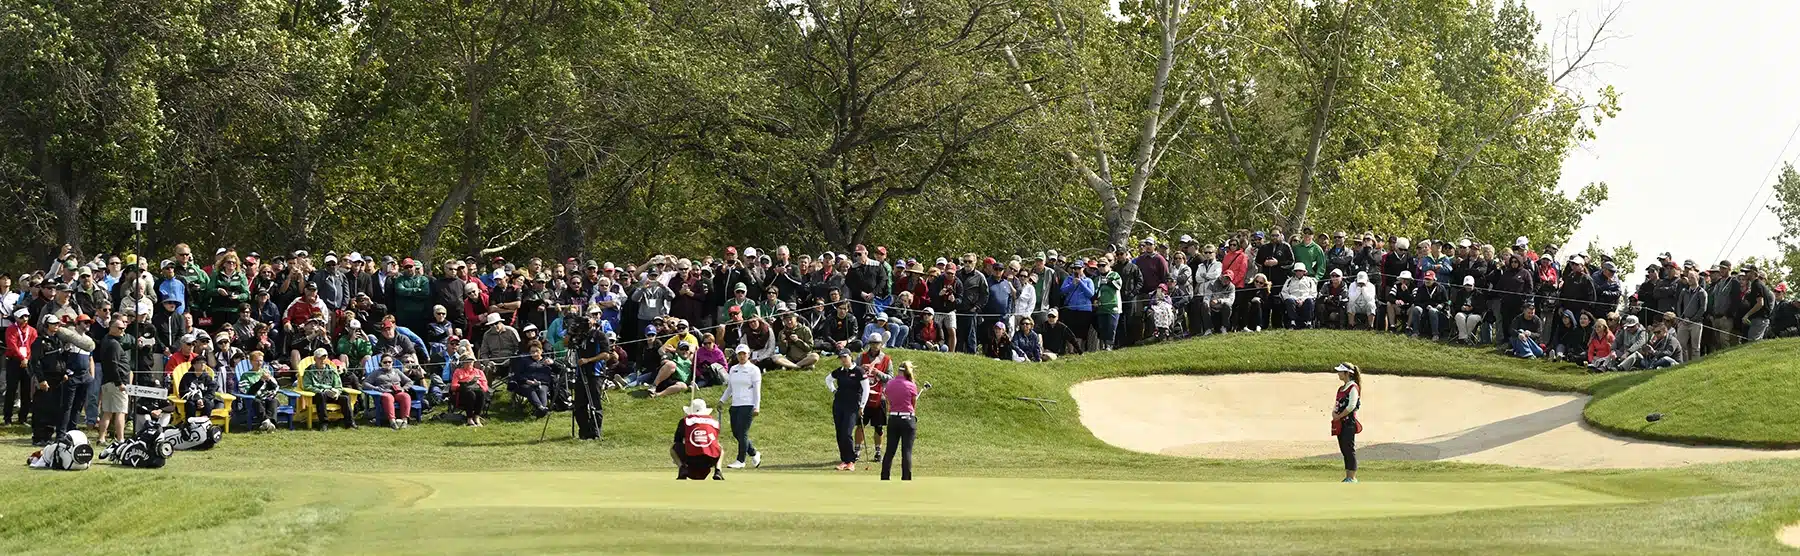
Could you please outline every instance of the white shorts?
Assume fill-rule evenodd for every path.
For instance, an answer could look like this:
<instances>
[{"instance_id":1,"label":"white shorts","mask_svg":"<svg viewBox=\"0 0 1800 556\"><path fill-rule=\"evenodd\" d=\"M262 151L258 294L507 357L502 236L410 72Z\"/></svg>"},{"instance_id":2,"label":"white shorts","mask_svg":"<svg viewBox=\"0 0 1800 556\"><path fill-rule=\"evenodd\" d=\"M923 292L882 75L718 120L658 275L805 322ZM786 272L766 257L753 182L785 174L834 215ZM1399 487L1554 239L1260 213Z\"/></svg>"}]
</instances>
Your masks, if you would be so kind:
<instances>
[{"instance_id":1,"label":"white shorts","mask_svg":"<svg viewBox=\"0 0 1800 556\"><path fill-rule=\"evenodd\" d=\"M1375 314L1376 305L1372 300L1365 298L1359 299L1352 299L1349 305L1349 309L1352 314Z\"/></svg>"}]
</instances>

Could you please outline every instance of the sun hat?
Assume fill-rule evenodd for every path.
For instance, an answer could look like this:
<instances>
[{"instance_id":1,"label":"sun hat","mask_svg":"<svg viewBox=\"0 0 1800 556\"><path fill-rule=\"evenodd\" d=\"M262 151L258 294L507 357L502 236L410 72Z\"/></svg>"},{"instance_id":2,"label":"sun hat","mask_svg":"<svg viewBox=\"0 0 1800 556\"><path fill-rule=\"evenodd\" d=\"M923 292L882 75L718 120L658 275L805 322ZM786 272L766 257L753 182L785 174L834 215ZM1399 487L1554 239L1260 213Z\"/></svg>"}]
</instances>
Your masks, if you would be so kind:
<instances>
[{"instance_id":1,"label":"sun hat","mask_svg":"<svg viewBox=\"0 0 1800 556\"><path fill-rule=\"evenodd\" d=\"M1295 263L1292 268L1293 271L1299 272L1303 272L1303 273L1307 271L1306 265L1303 263Z\"/></svg>"},{"instance_id":2,"label":"sun hat","mask_svg":"<svg viewBox=\"0 0 1800 556\"><path fill-rule=\"evenodd\" d=\"M498 323L502 320L498 313L488 313L484 320L487 325L493 325Z\"/></svg>"},{"instance_id":3,"label":"sun hat","mask_svg":"<svg viewBox=\"0 0 1800 556\"><path fill-rule=\"evenodd\" d=\"M1412 274L1408 271L1402 270L1399 275L1397 279L1408 280L1413 278Z\"/></svg>"},{"instance_id":4,"label":"sun hat","mask_svg":"<svg viewBox=\"0 0 1800 556\"><path fill-rule=\"evenodd\" d=\"M1360 374L1358 368L1354 364L1347 362L1342 362L1334 368L1335 372L1354 374Z\"/></svg>"},{"instance_id":5,"label":"sun hat","mask_svg":"<svg viewBox=\"0 0 1800 556\"><path fill-rule=\"evenodd\" d=\"M711 409L706 406L705 400L698 398L693 398L685 408L687 413L696 415L701 414L711 414Z\"/></svg>"}]
</instances>

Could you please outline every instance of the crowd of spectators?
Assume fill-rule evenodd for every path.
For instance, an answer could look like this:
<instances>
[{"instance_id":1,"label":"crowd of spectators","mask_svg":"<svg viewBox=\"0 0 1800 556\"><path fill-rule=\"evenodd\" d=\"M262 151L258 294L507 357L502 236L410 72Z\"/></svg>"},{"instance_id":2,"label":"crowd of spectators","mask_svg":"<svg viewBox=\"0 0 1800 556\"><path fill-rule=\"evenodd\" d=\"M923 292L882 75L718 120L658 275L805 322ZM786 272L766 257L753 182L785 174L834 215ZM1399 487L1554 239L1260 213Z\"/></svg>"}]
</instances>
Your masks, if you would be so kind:
<instances>
[{"instance_id":1,"label":"crowd of spectators","mask_svg":"<svg viewBox=\"0 0 1800 556\"><path fill-rule=\"evenodd\" d=\"M1339 233L1323 239L1307 227L1290 238L1281 230L1241 231L1214 243L1184 236L1169 244L1147 239L1078 257L1049 251L1003 256L900 257L882 247L816 255L726 246L720 256L655 256L643 262L452 259L430 269L410 258L299 251L270 256L221 247L203 262L183 243L162 261L133 255L77 256L66 249L43 269L0 279L0 330L6 334L4 419L37 415L34 437L114 420L125 411L123 384L173 387L203 412L212 391L249 392L271 407L277 383L293 382L328 397L371 388L394 395L374 402L386 422L403 427L409 387L430 385L431 401L460 408L474 427L489 400L489 379L502 381L541 415L568 398L555 378L568 366L603 361L608 386L645 385L658 395L724 381L727 353L746 346L750 361L765 370L806 368L877 338L889 347L970 353L1029 363L1183 337L1289 328L1369 329L1468 344L1487 343L1518 356L1555 358L1606 371L1675 365L1740 342L1800 333L1795 302L1754 267L1724 261L1705 267L1662 253L1635 288L1626 288L1614 261L1533 248L1524 236L1500 247L1468 239L1437 241ZM575 349L569 331L576 322L594 325L599 347ZM194 370L175 385L169 371L183 362ZM372 372L360 373L367 357L381 361Z\"/></svg>"}]
</instances>

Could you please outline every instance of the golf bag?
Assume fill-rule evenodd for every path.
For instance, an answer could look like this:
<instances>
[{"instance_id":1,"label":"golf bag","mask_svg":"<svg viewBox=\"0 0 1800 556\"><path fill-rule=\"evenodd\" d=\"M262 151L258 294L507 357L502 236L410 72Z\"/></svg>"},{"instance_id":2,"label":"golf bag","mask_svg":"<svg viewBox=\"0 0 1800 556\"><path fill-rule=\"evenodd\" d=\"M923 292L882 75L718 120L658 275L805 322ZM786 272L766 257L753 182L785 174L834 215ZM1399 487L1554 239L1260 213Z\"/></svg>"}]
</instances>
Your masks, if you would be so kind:
<instances>
[{"instance_id":1,"label":"golf bag","mask_svg":"<svg viewBox=\"0 0 1800 556\"><path fill-rule=\"evenodd\" d=\"M99 455L101 459L109 460L121 465L136 468L161 468L173 451L173 446L161 439L165 427L154 420L146 420L135 434L123 442L110 446Z\"/></svg>"},{"instance_id":2,"label":"golf bag","mask_svg":"<svg viewBox=\"0 0 1800 556\"><path fill-rule=\"evenodd\" d=\"M70 431L60 435L29 458L28 463L29 467L62 470L85 470L90 466L94 458L94 452L83 431Z\"/></svg>"},{"instance_id":3,"label":"golf bag","mask_svg":"<svg viewBox=\"0 0 1800 556\"><path fill-rule=\"evenodd\" d=\"M222 437L222 429L211 424L209 418L203 416L189 417L180 427L164 429L161 434L161 439L176 450L207 450L213 447Z\"/></svg>"}]
</instances>

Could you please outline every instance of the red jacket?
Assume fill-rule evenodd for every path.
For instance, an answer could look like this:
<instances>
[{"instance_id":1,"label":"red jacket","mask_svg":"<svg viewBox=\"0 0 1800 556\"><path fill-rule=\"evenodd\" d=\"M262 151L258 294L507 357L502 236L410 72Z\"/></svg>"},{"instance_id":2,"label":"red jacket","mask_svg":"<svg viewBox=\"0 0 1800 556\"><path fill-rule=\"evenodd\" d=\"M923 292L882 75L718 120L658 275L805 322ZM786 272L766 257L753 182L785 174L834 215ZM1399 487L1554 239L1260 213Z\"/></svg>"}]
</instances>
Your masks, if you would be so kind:
<instances>
[{"instance_id":1,"label":"red jacket","mask_svg":"<svg viewBox=\"0 0 1800 556\"><path fill-rule=\"evenodd\" d=\"M1233 249L1225 253L1221 260L1223 271L1228 271L1232 273L1232 281L1237 288L1243 288L1249 278L1246 274L1248 270L1248 257L1242 249Z\"/></svg>"},{"instance_id":2,"label":"red jacket","mask_svg":"<svg viewBox=\"0 0 1800 556\"><path fill-rule=\"evenodd\" d=\"M471 366L461 366L454 369L450 381L450 390L453 397L458 391L459 385L463 383L471 380L477 383L483 391L490 391L490 389L487 378L479 367Z\"/></svg>"},{"instance_id":3,"label":"red jacket","mask_svg":"<svg viewBox=\"0 0 1800 556\"><path fill-rule=\"evenodd\" d=\"M32 346L38 337L37 330L28 324L20 323L6 329L6 356L20 361L22 364L30 359Z\"/></svg>"}]
</instances>

